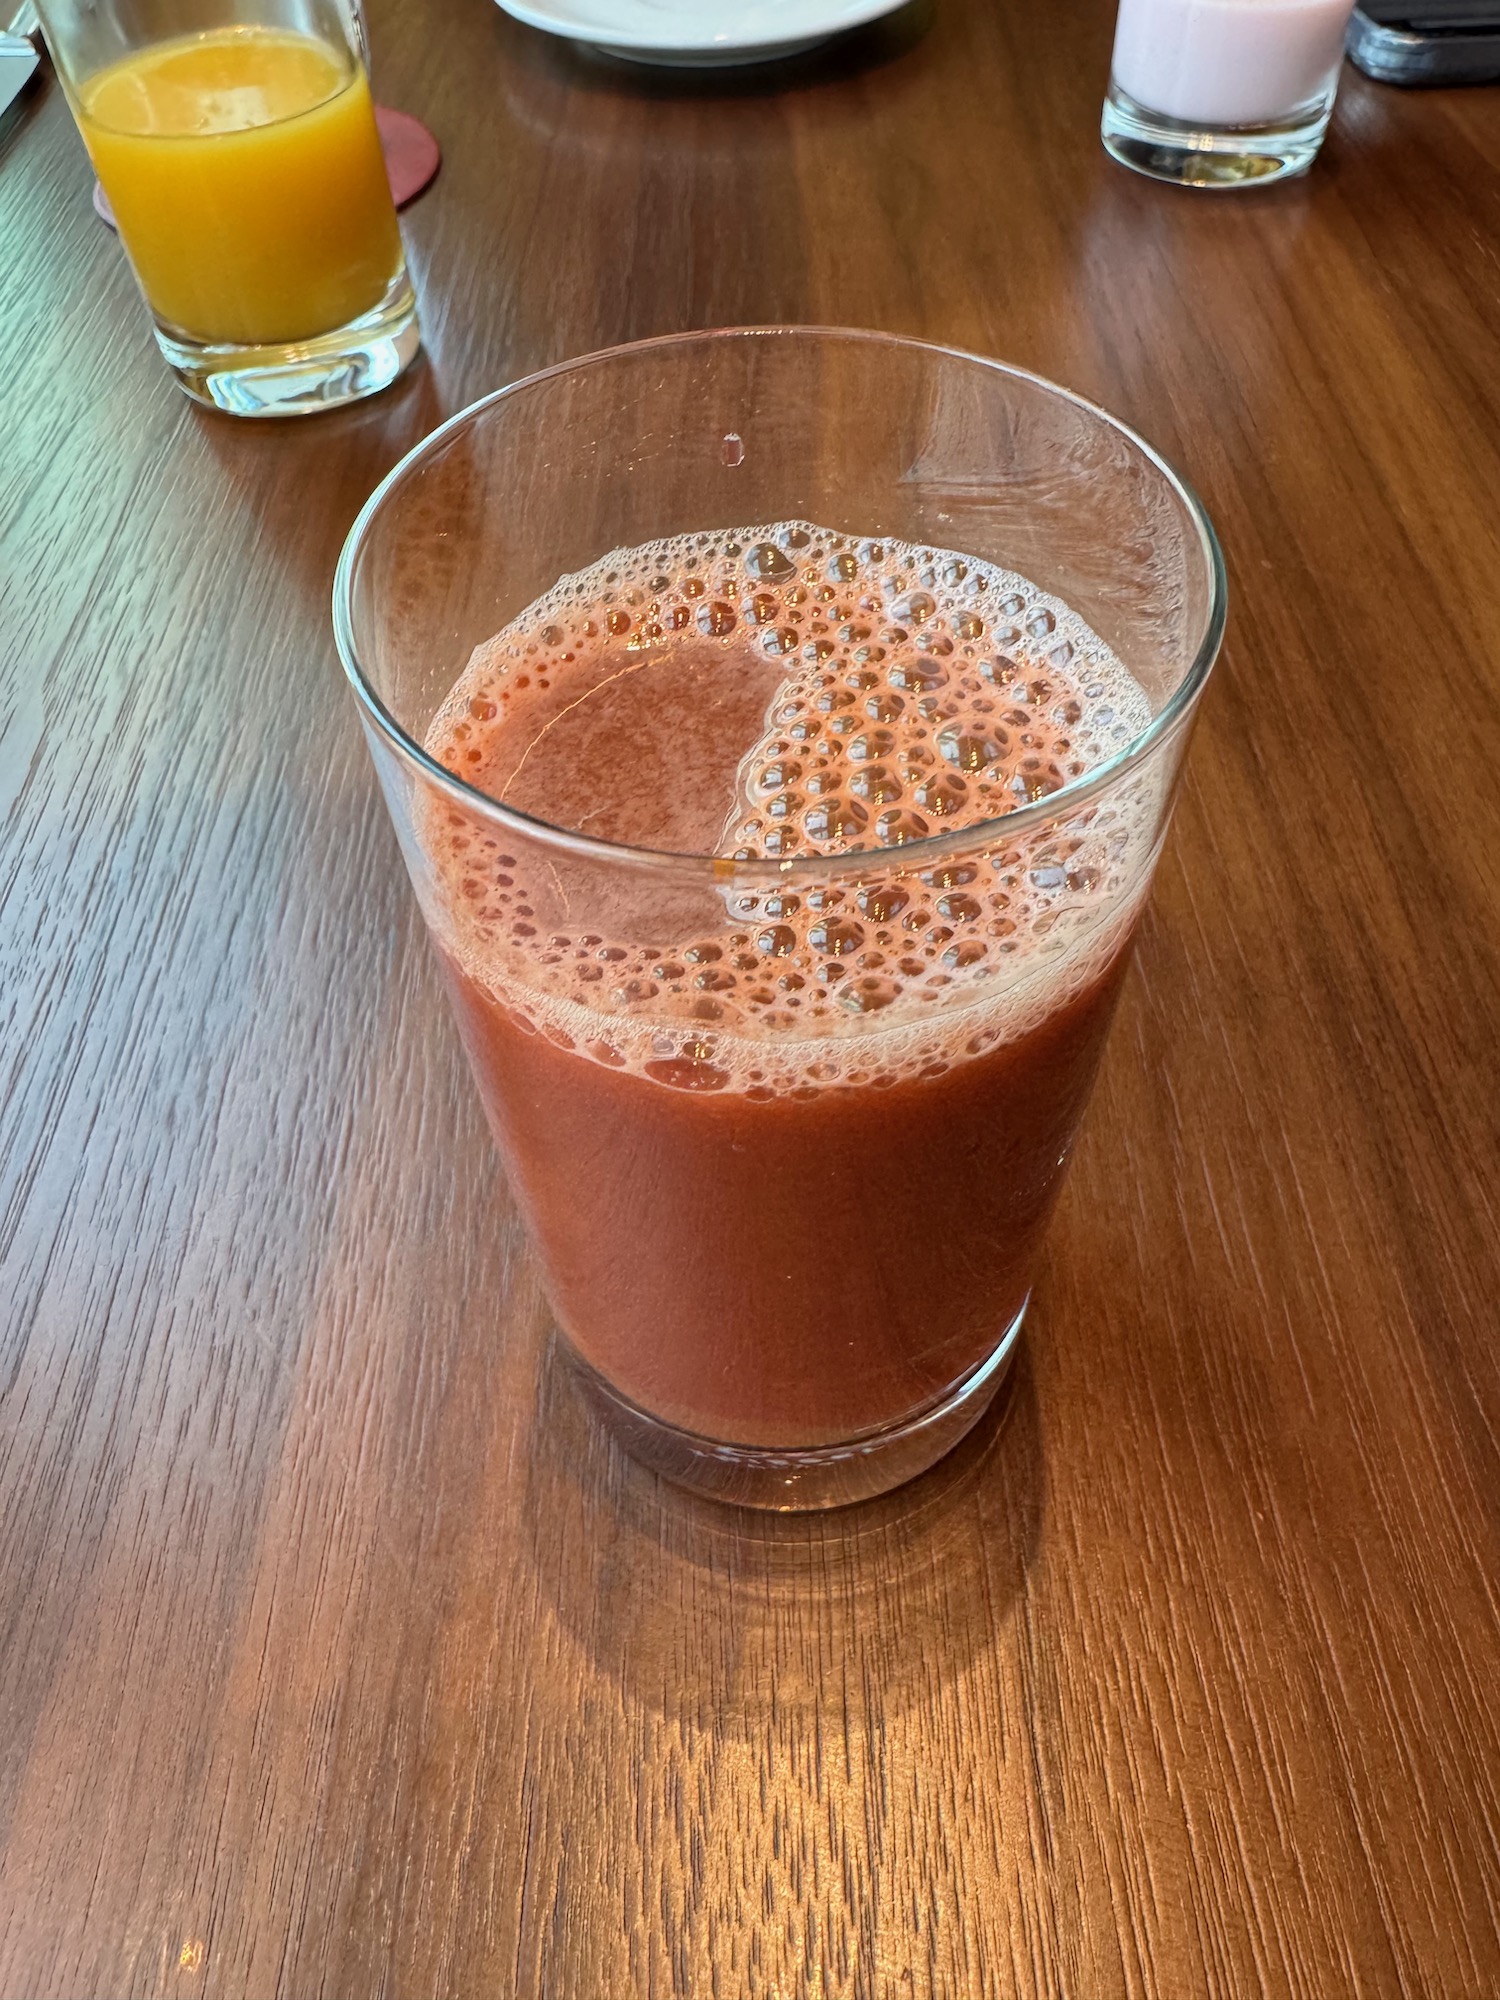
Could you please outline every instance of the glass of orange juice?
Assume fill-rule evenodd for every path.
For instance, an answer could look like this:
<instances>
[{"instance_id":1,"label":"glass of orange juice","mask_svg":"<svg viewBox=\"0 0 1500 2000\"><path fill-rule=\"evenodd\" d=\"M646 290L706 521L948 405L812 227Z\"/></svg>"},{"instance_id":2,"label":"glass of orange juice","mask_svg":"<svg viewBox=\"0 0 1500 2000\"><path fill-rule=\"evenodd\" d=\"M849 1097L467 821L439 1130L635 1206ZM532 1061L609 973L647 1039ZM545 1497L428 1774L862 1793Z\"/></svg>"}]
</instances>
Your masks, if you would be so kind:
<instances>
[{"instance_id":1,"label":"glass of orange juice","mask_svg":"<svg viewBox=\"0 0 1500 2000\"><path fill-rule=\"evenodd\" d=\"M370 96L357 0L40 0L43 25L57 69L151 314L159 345L183 387L197 400L238 415L292 415L319 410L378 392L405 370L420 346L418 322Z\"/></svg>"}]
</instances>

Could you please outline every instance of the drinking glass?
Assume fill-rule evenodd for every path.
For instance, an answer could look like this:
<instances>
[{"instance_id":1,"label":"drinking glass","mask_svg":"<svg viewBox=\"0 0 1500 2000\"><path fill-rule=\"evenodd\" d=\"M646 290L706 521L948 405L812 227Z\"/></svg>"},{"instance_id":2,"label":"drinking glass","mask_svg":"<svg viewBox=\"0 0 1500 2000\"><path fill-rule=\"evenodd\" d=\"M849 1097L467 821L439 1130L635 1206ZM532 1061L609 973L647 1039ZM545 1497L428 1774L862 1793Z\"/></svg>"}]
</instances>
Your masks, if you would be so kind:
<instances>
[{"instance_id":1,"label":"drinking glass","mask_svg":"<svg viewBox=\"0 0 1500 2000\"><path fill-rule=\"evenodd\" d=\"M375 393L397 378L418 351L418 322L371 101L360 21L353 0L38 0L49 48L152 318L158 344L182 387L199 402L242 416L310 413Z\"/></svg>"},{"instance_id":2,"label":"drinking glass","mask_svg":"<svg viewBox=\"0 0 1500 2000\"><path fill-rule=\"evenodd\" d=\"M1110 82L1100 129L1106 150L1121 163L1153 178L1212 189L1262 185L1306 171L1322 145L1333 107L1353 0L1120 0Z\"/></svg>"},{"instance_id":3,"label":"drinking glass","mask_svg":"<svg viewBox=\"0 0 1500 2000\"><path fill-rule=\"evenodd\" d=\"M584 1387L630 1450L672 1480L743 1504L787 1508L827 1506L881 1492L928 1466L974 1424L1007 1370L1169 815L1175 777L1224 626L1224 572L1209 521L1183 481L1126 426L1068 392L993 361L883 334L784 327L676 335L594 354L513 383L446 423L399 464L364 507L343 550L333 597L337 641L483 1102L539 1257L557 1324ZM744 584L697 599L700 630L731 634L762 616L751 571L807 576L783 601L836 616L858 551L913 544L893 605L928 652L902 671L940 682L939 655L983 648L996 729L1063 701L1062 670L1132 675L1133 722L1103 704L1104 755L1065 783L1017 770L1015 810L960 829L882 815L861 851L748 859L619 844L529 816L469 784L434 752L434 723L474 651L557 582L608 555L674 535L738 568ZM638 588L622 571L609 627L654 645L651 571ZM776 977L794 925L813 921L827 999L799 976ZM959 790L986 750L964 737L922 785ZM863 668L827 704L856 717L892 691ZM977 918L997 897L1026 912L1025 926ZM801 522L832 530L841 553L826 561ZM755 627L759 642L782 652L798 632ZM967 607L937 630L936 594ZM782 523L771 543L740 531Z\"/></svg>"}]
</instances>

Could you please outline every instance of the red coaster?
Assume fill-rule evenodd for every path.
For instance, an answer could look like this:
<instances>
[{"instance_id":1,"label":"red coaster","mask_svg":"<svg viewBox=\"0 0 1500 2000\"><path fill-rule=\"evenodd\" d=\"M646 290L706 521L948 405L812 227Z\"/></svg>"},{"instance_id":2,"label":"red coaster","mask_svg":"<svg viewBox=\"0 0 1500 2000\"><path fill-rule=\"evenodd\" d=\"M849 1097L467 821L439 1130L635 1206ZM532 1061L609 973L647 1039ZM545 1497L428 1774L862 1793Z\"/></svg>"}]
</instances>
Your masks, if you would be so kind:
<instances>
[{"instance_id":1,"label":"red coaster","mask_svg":"<svg viewBox=\"0 0 1500 2000\"><path fill-rule=\"evenodd\" d=\"M407 113L376 105L375 114L393 198L398 210L408 204L430 184L439 169L441 155L437 139L423 123ZM113 229L116 225L109 203L101 186L96 181L93 191L93 205L100 218Z\"/></svg>"},{"instance_id":2,"label":"red coaster","mask_svg":"<svg viewBox=\"0 0 1500 2000\"><path fill-rule=\"evenodd\" d=\"M404 207L425 189L437 174L441 158L439 144L429 129L414 116L383 106L376 106L375 113L394 201L398 209Z\"/></svg>"}]
</instances>

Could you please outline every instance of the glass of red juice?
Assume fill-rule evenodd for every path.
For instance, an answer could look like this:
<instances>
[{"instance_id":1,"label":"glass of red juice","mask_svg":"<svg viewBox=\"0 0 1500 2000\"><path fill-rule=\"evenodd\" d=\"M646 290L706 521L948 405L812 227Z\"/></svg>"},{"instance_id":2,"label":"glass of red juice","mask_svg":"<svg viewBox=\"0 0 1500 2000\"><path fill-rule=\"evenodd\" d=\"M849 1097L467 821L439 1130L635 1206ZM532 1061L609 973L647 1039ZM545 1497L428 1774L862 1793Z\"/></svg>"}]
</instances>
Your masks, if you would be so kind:
<instances>
[{"instance_id":1,"label":"glass of red juice","mask_svg":"<svg viewBox=\"0 0 1500 2000\"><path fill-rule=\"evenodd\" d=\"M1194 712L1220 643L1226 603L1222 561L1202 506L1162 458L1113 417L1036 377L985 359L883 334L782 327L679 335L594 354L510 385L445 424L394 468L354 524L335 583L337 639L481 1096L580 1380L631 1453L679 1483L747 1505L816 1508L877 1494L931 1465L975 1423L1005 1375L1159 853Z\"/></svg>"}]
</instances>

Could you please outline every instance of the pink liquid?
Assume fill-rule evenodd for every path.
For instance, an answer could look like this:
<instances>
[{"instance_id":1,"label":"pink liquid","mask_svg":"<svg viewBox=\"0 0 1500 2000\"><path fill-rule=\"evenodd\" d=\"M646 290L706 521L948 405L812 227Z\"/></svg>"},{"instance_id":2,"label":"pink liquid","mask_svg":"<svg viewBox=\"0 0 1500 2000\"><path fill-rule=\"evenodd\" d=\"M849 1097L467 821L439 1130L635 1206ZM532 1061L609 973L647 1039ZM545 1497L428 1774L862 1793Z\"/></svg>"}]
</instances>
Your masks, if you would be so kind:
<instances>
[{"instance_id":1,"label":"pink liquid","mask_svg":"<svg viewBox=\"0 0 1500 2000\"><path fill-rule=\"evenodd\" d=\"M1113 79L1137 103L1166 116L1203 127L1273 123L1331 93L1336 81L1353 0L1121 0L1113 58Z\"/></svg>"},{"instance_id":2,"label":"pink liquid","mask_svg":"<svg viewBox=\"0 0 1500 2000\"><path fill-rule=\"evenodd\" d=\"M1021 580L963 558L835 535L793 523L618 553L556 589L477 653L430 729L428 745L458 772L524 812L617 841L738 856L864 855L843 884L676 887L627 917L586 864L502 835L454 806L435 807L418 833L434 869L434 924L479 1087L542 1256L557 1317L578 1351L639 1406L684 1428L727 1441L789 1446L840 1440L922 1409L979 1365L1021 1308L1111 1013L1147 871L1153 814L1143 798L1109 800L1009 848L1002 839L925 868L902 856L909 841L1047 797L1127 742L1149 714L1139 688L1075 618Z\"/></svg>"}]
</instances>

